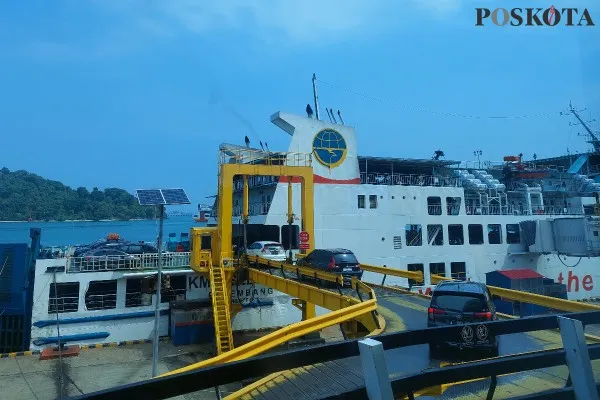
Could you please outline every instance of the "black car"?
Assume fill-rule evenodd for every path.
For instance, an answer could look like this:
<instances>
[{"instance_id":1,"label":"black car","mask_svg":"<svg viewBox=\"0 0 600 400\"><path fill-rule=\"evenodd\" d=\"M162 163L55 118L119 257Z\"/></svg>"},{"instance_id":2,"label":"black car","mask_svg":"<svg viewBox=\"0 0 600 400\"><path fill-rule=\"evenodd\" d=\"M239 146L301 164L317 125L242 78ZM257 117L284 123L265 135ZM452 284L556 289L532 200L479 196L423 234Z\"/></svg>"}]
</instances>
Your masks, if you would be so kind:
<instances>
[{"instance_id":1,"label":"black car","mask_svg":"<svg viewBox=\"0 0 600 400\"><path fill-rule=\"evenodd\" d=\"M433 292L428 312L427 327L433 327L492 321L497 319L496 313L491 293L485 284L479 282L443 281L437 285ZM430 351L434 356L442 347L451 347L460 349L469 348L485 350L491 357L498 356L498 337L485 325L472 325L457 331L456 336L450 336L439 342L430 344Z\"/></svg>"},{"instance_id":2,"label":"black car","mask_svg":"<svg viewBox=\"0 0 600 400\"><path fill-rule=\"evenodd\" d=\"M138 243L119 240L120 241L100 241L87 246L83 246L76 249L74 253L74 257L80 257L93 251L102 249L107 250L115 250L130 254L135 254L135 255L151 253L156 254L158 253L158 249L154 246L147 243Z\"/></svg>"},{"instance_id":3,"label":"black car","mask_svg":"<svg viewBox=\"0 0 600 400\"><path fill-rule=\"evenodd\" d=\"M349 282L353 276L361 280L363 272L358 261L352 251L345 249L338 248L336 249L316 249L306 256L297 261L297 266L305 266L329 272L343 275L345 282Z\"/></svg>"}]
</instances>

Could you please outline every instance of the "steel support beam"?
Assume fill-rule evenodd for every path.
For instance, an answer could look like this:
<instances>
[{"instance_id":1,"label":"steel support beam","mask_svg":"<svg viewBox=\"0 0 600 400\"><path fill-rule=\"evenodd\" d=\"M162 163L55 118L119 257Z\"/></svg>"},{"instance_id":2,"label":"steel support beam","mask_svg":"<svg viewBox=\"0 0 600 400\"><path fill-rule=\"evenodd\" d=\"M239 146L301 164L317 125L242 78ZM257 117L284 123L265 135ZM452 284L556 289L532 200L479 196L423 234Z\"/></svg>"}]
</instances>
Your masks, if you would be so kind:
<instances>
[{"instance_id":1,"label":"steel support beam","mask_svg":"<svg viewBox=\"0 0 600 400\"><path fill-rule=\"evenodd\" d=\"M563 344L565 351L566 359L576 398L582 400L599 400L593 371L581 321L576 320L564 317L557 317Z\"/></svg>"}]
</instances>

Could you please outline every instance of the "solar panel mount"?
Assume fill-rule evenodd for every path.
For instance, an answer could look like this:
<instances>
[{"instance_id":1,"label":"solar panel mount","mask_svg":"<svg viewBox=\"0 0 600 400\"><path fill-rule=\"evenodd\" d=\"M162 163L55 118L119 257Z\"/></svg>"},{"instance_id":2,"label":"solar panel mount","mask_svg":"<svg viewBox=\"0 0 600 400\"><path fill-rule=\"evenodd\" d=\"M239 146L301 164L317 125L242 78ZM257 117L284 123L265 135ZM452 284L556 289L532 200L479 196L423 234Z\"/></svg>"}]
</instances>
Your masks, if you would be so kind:
<instances>
[{"instance_id":1,"label":"solar panel mount","mask_svg":"<svg viewBox=\"0 0 600 400\"><path fill-rule=\"evenodd\" d=\"M184 190L178 188L176 189L140 189L136 190L138 201L140 205L169 205L190 204L189 199Z\"/></svg>"}]
</instances>

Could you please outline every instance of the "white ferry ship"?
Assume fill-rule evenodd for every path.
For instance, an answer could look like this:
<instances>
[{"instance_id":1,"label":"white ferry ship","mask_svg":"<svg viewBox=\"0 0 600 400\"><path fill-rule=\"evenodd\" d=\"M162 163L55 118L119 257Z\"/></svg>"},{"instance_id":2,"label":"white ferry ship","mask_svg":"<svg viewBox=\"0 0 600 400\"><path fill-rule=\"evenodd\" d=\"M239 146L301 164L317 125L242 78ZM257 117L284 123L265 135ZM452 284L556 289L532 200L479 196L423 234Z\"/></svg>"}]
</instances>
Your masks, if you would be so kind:
<instances>
[{"instance_id":1,"label":"white ferry ship","mask_svg":"<svg viewBox=\"0 0 600 400\"><path fill-rule=\"evenodd\" d=\"M600 296L600 177L593 179L590 171L600 170L600 152L582 156L569 168L542 167L523 162L520 156L508 156L503 163L472 164L446 160L439 151L430 159L415 159L361 156L358 152L355 128L343 124L280 112L271 116L271 121L291 137L287 152L279 153L226 144L220 146L222 155L259 162L276 157L292 164L294 155L311 154L314 174L315 242L318 248L341 247L351 249L362 263L424 272L425 284L417 286L405 279L388 277L385 284L412 285L412 290L425 291L431 288L430 273L486 282L486 273L497 270L532 270L565 286L569 299L592 299ZM157 254L150 254L131 260L122 257L117 264L74 256L36 261L31 320L31 350L58 343L58 329L62 343L83 344L148 339L152 337L155 297L153 288ZM188 269L189 253L179 251L166 253L161 307L160 334L183 338L178 341L212 340L213 332L208 280ZM250 177L250 218L246 230L248 244L262 240L278 241L286 248L298 252L300 223L287 225L287 179L277 177ZM292 322L289 297L259 285L245 283L234 286L232 300L251 307L238 314L233 322L234 330L284 326ZM242 209L242 179L234 183L234 215L240 217ZM240 218L234 218L234 245L242 246L243 228ZM300 184L293 179L293 212L300 212ZM381 276L365 272L362 280L381 284ZM207 224L215 224L216 204Z\"/></svg>"},{"instance_id":2,"label":"white ferry ship","mask_svg":"<svg viewBox=\"0 0 600 400\"><path fill-rule=\"evenodd\" d=\"M36 260L31 319L31 350L39 350L59 342L69 345L152 339L156 300L155 287L158 254L149 253L128 257L67 257ZM177 345L203 341L210 342L214 337L208 277L198 275L189 268L189 252L165 252L163 259L163 277L161 295L161 315L159 329L161 336L170 336ZM289 299L270 288L245 282L232 286L232 302L239 304L244 308L233 321L233 330L250 330L262 328L286 326L289 322L273 315L274 303L288 303Z\"/></svg>"},{"instance_id":3,"label":"white ferry ship","mask_svg":"<svg viewBox=\"0 0 600 400\"><path fill-rule=\"evenodd\" d=\"M521 156L506 156L504 162L494 163L461 162L444 159L442 152L437 151L431 159L415 159L365 156L359 154L355 128L337 122L327 110L331 121L279 112L271 116L271 122L290 136L290 143L286 153L273 153L249 146L221 144L221 152L232 162L263 162L278 155L290 162L294 154L311 154L314 174L315 247L320 248L346 248L353 251L360 262L406 270L424 271L425 285L411 288L423 292L431 289L430 273L486 282L486 273L497 270L531 270L566 287L568 298L578 300L600 298L600 155L597 138L590 132L596 151L579 157L569 168L522 162ZM249 176L249 222L246 227L248 244L260 240L280 241L286 249L298 249L299 222L290 228L287 224L287 178ZM243 183L241 178L234 183L234 216L241 216ZM293 180L293 211L300 212L300 184ZM234 244L242 245L242 227L240 218L234 218ZM381 284L381 276L366 272L362 280ZM409 285L406 279L387 277L386 284ZM209 226L217 223L214 217L209 220ZM291 244L288 229L293 229ZM590 175L581 175L584 168Z\"/></svg>"}]
</instances>

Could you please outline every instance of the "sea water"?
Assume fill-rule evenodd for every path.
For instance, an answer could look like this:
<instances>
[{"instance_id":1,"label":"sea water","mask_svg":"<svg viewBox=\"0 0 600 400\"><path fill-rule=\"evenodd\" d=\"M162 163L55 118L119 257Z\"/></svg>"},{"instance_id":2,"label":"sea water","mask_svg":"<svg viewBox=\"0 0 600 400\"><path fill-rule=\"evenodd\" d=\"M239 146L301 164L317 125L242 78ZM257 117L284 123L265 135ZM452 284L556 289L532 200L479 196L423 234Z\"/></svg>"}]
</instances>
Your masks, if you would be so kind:
<instances>
[{"instance_id":1,"label":"sea water","mask_svg":"<svg viewBox=\"0 0 600 400\"><path fill-rule=\"evenodd\" d=\"M91 243L112 233L118 233L122 239L130 241L146 241L155 243L159 233L159 220L136 220L132 221L93 221L39 222L0 222L0 243L22 243L31 244L30 233L30 228L41 228L41 244L45 247L78 245ZM272 298L273 306L251 308L245 309L237 315L233 322L234 329L255 329L265 325L273 327L285 326L301 320L301 312L291 304L291 299L288 295L275 291ZM197 227L206 226L206 223L195 222L192 217L174 216L163 221L163 241L166 241L169 233L175 233L178 238L181 233L189 233L191 227ZM317 315L325 314L327 310L317 307Z\"/></svg>"},{"instance_id":2,"label":"sea water","mask_svg":"<svg viewBox=\"0 0 600 400\"><path fill-rule=\"evenodd\" d=\"M78 221L56 222L0 222L0 243L31 243L30 234L30 228L41 228L41 243L43 247L78 245L87 244L106 237L109 233L118 233L122 239L132 241L143 241L156 242L159 232L159 220L136 220L132 221ZM163 240L166 241L169 233L174 233L179 237L180 233L189 233L191 227L197 227L206 226L206 223L195 222L191 217L176 216L163 220Z\"/></svg>"}]
</instances>

